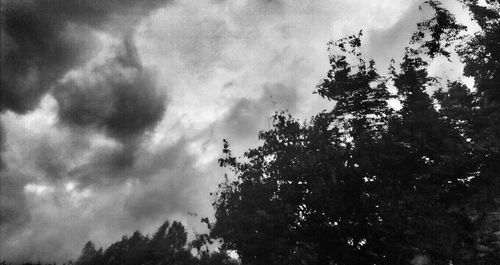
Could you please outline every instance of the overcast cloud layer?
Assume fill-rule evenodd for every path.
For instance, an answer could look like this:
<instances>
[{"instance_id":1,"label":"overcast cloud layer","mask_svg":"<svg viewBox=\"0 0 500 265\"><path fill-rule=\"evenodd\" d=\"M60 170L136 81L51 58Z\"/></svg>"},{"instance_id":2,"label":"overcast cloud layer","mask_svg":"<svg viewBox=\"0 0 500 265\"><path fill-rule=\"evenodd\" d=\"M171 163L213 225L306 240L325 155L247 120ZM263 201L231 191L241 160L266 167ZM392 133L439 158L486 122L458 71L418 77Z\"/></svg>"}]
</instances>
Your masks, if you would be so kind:
<instances>
[{"instance_id":1,"label":"overcast cloud layer","mask_svg":"<svg viewBox=\"0 0 500 265\"><path fill-rule=\"evenodd\" d=\"M269 128L270 117L276 110L286 110L303 119L333 105L311 93L328 71L327 42L364 29L364 49L384 70L393 56L401 54L417 22L425 16L418 8L420 1L348 1L333 0L307 1L169 1L163 0L141 1L26 0L22 1L2 1L1 90L1 127L2 157L0 204L0 260L22 261L31 260L60 261L76 257L86 241L91 240L104 247L135 230L151 232L165 219L177 219L187 225L190 231L201 231L200 217L212 215L210 192L215 190L225 172L217 166L223 138L227 138L238 155L257 143L257 131Z\"/></svg>"}]
</instances>

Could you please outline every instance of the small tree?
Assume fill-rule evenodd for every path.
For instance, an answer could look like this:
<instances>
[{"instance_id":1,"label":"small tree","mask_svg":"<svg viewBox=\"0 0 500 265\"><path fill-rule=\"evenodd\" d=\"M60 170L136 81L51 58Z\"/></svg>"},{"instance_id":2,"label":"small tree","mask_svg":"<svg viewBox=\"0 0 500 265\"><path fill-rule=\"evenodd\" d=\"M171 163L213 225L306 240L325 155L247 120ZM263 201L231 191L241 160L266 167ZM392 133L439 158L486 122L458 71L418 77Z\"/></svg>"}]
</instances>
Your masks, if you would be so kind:
<instances>
[{"instance_id":1,"label":"small tree","mask_svg":"<svg viewBox=\"0 0 500 265\"><path fill-rule=\"evenodd\" d=\"M98 257L98 252L95 248L94 242L88 241L83 248L80 257L77 259L76 264L79 265L92 265L96 264L96 261Z\"/></svg>"}]
</instances>

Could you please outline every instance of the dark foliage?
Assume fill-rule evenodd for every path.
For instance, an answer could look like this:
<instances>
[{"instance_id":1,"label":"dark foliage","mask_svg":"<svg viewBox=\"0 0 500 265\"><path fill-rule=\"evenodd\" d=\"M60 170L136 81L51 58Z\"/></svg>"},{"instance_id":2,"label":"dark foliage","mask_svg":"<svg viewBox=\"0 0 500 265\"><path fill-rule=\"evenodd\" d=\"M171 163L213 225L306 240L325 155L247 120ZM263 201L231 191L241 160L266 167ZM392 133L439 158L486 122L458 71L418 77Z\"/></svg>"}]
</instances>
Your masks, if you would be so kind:
<instances>
[{"instance_id":1,"label":"dark foliage","mask_svg":"<svg viewBox=\"0 0 500 265\"><path fill-rule=\"evenodd\" d=\"M212 251L208 251L209 246L213 243L206 234L196 235L196 239L189 243L187 241L187 233L183 225L179 222L175 221L171 224L167 220L158 229L151 238L138 231L134 232L131 237L125 236L119 241L112 244L106 249L96 249L94 243L90 241L86 243L82 250L81 254L75 262L71 261L62 265L237 265L239 262L231 258L226 252ZM26 263L22 265L42 265L40 262L36 264L32 263ZM11 265L4 261L0 265ZM43 265L55 265L48 263Z\"/></svg>"},{"instance_id":2,"label":"dark foliage","mask_svg":"<svg viewBox=\"0 0 500 265\"><path fill-rule=\"evenodd\" d=\"M219 187L214 204L216 212L210 235L224 239L223 249L237 250L243 264L500 264L500 192L499 188L500 170L500 115L500 57L500 4L489 0L485 6L473 1L463 1L483 30L467 40L461 34L465 28L456 22L454 16L435 0L427 3L435 12L435 16L420 23L398 67L391 66L389 76L383 77L377 72L374 61L365 61L360 51L362 32L329 44L331 69L315 93L335 103L331 111L324 111L303 123L284 113L275 114L273 128L258 135L263 144L246 152L243 159L238 159L231 154L228 143L224 142L224 157L219 160L220 165L232 170L236 178L228 178ZM449 57L458 43L457 51L465 63L465 75L475 78L474 91L457 81L450 81L448 87L444 87L427 73L428 63L440 56ZM400 101L402 108L396 111L386 104L391 97ZM388 86L395 86L397 93L389 94Z\"/></svg>"},{"instance_id":3,"label":"dark foliage","mask_svg":"<svg viewBox=\"0 0 500 265\"><path fill-rule=\"evenodd\" d=\"M83 249L81 255L75 263L75 265L137 265L141 264L162 265L222 265L237 264L237 262L229 257L225 252L210 252L200 250L203 248L208 249L207 244L212 242L207 242L199 239L204 236L199 234L194 242L198 242L195 248L192 243L188 244L187 239L187 233L183 225L179 222L175 221L171 224L166 220L158 229L151 238L142 234L138 231L134 232L130 237L124 236L121 241L115 242L105 250L101 249L97 250L92 242L88 242Z\"/></svg>"}]
</instances>

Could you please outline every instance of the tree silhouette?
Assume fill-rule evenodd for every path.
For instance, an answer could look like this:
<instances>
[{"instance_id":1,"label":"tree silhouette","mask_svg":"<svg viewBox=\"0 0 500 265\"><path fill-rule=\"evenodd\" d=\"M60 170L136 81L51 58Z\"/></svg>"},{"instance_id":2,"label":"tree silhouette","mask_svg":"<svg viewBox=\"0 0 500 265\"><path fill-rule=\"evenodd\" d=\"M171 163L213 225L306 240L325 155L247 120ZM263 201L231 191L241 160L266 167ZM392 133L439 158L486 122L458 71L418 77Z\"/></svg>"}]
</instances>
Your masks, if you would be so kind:
<instances>
[{"instance_id":1,"label":"tree silhouette","mask_svg":"<svg viewBox=\"0 0 500 265\"><path fill-rule=\"evenodd\" d=\"M120 264L137 265L145 264L150 265L195 265L199 264L208 265L222 265L237 264L237 261L230 258L226 252L222 251L203 252L201 255L193 255L192 247L194 244L187 242L187 233L182 223L175 221L172 223L166 221L157 229L152 238L145 236L139 231L134 232L131 237L125 236L119 241L112 244L104 251L102 249L96 250L95 246L92 242L88 242L84 247L81 254L76 263L78 265L116 265ZM201 242L196 246L199 248L211 242Z\"/></svg>"},{"instance_id":2,"label":"tree silhouette","mask_svg":"<svg viewBox=\"0 0 500 265\"><path fill-rule=\"evenodd\" d=\"M97 250L96 251L95 246L93 242L89 241L90 242L87 242L82 250L81 254L77 261L76 260L76 265L90 265L95 264L100 255L99 254ZM100 254L102 255L102 250Z\"/></svg>"},{"instance_id":3,"label":"tree silhouette","mask_svg":"<svg viewBox=\"0 0 500 265\"><path fill-rule=\"evenodd\" d=\"M366 61L359 50L362 33L329 43L331 69L315 93L335 103L331 111L324 111L303 123L284 113L276 113L273 128L258 134L263 144L246 152L243 159L238 159L231 154L228 143L224 142L224 157L219 160L220 165L232 170L236 178L228 178L219 187L214 204L216 212L210 235L224 239L223 248L237 250L243 264L407 264L426 261L435 264L495 264L500 262L500 238L499 192L500 159L499 155L500 109L499 87L500 51L500 6L494 1L487 1L486 6L473 1L463 1L483 30L466 42L460 35L465 28L457 23L453 15L436 1L426 1L427 5L434 10L434 16L420 23L399 66L391 66L389 77L380 77L373 61ZM475 93L457 80L444 87L427 73L428 63L438 57L450 57L457 42L457 51L465 63L465 75L475 78ZM398 98L403 108L394 111L386 103L391 98ZM387 87L393 85L398 93L392 96Z\"/></svg>"}]
</instances>

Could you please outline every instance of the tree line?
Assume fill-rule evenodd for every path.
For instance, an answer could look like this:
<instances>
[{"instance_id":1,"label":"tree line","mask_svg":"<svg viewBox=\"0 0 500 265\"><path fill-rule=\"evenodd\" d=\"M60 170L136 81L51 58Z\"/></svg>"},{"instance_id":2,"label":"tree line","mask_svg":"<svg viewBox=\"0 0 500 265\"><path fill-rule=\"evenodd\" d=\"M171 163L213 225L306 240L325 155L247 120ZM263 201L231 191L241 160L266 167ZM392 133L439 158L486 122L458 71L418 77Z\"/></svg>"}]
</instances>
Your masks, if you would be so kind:
<instances>
[{"instance_id":1,"label":"tree line","mask_svg":"<svg viewBox=\"0 0 500 265\"><path fill-rule=\"evenodd\" d=\"M87 242L84 246L79 257L74 261L68 261L62 265L157 265L161 264L178 265L237 265L237 261L230 257L227 252L210 251L210 245L214 243L206 234L197 234L193 240L188 242L187 237L187 233L182 223L175 221L171 223L166 220L156 231L152 236L143 235L140 231L136 231L130 236L123 236L122 239L112 244L106 249L101 248L97 249L95 245L92 241ZM25 263L22 265L43 265L39 262L37 263ZM9 265L5 260L1 265ZM46 263L45 265L56 265L56 264Z\"/></svg>"}]
</instances>

